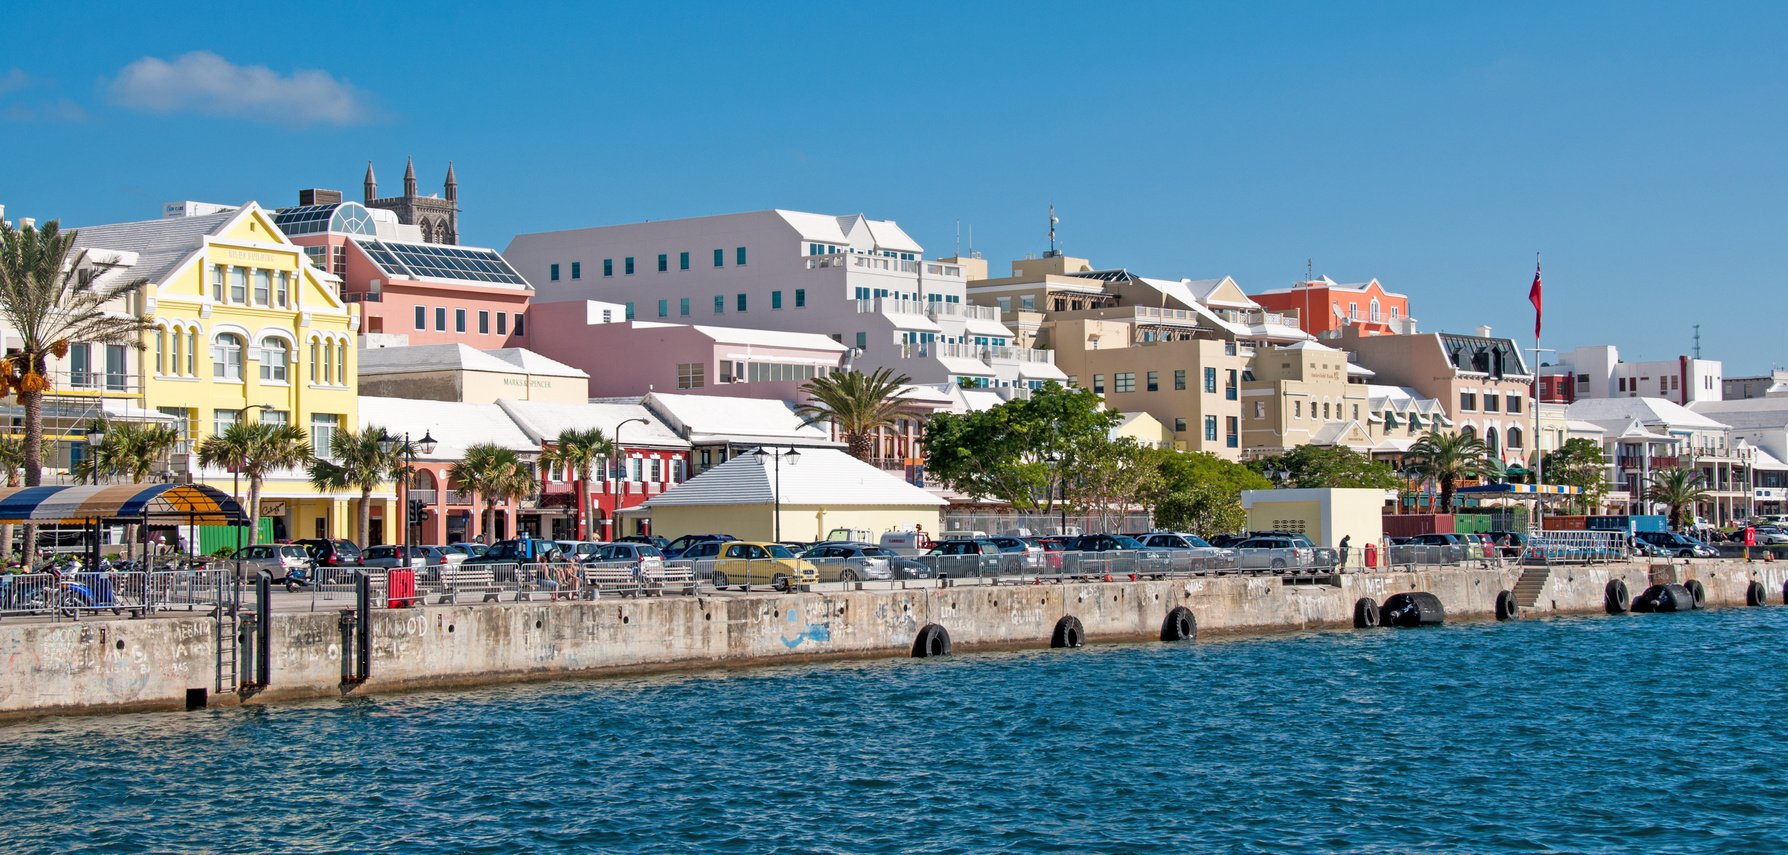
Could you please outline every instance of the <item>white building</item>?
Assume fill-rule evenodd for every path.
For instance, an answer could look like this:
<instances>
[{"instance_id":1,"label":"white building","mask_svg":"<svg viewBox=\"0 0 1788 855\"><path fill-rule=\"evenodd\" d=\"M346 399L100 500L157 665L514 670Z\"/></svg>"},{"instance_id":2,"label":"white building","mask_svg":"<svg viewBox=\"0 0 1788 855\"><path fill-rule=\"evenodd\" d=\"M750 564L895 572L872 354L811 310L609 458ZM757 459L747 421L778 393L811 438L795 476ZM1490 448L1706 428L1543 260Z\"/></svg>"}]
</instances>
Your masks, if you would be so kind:
<instances>
[{"instance_id":1,"label":"white building","mask_svg":"<svg viewBox=\"0 0 1788 855\"><path fill-rule=\"evenodd\" d=\"M1735 441L1730 425L1661 398L1652 397L1579 399L1568 407L1567 419L1594 425L1603 431L1603 445L1610 469L1611 501L1619 501L1623 493L1633 514L1652 511L1644 499L1652 473L1661 469L1686 468L1699 470L1709 499L1696 510L1709 524L1725 525L1753 513L1752 467L1756 450L1754 444Z\"/></svg>"},{"instance_id":2,"label":"white building","mask_svg":"<svg viewBox=\"0 0 1788 855\"><path fill-rule=\"evenodd\" d=\"M1584 346L1558 355L1555 363L1541 367L1542 375L1569 377L1568 385L1573 399L1628 397L1656 397L1684 406L1697 402L1722 400L1724 395L1723 366L1720 361L1680 356L1674 359L1637 362L1622 361L1615 346Z\"/></svg>"},{"instance_id":3,"label":"white building","mask_svg":"<svg viewBox=\"0 0 1788 855\"><path fill-rule=\"evenodd\" d=\"M627 319L819 333L852 348L854 368L893 368L920 383L953 382L1016 391L1066 379L1046 352L1015 346L1013 333L997 319L996 310L967 304L965 268L956 262L924 260L922 247L891 221L774 210L523 235L516 237L504 255L538 287L534 311L551 313L555 301L596 300L624 304Z\"/></svg>"}]
</instances>

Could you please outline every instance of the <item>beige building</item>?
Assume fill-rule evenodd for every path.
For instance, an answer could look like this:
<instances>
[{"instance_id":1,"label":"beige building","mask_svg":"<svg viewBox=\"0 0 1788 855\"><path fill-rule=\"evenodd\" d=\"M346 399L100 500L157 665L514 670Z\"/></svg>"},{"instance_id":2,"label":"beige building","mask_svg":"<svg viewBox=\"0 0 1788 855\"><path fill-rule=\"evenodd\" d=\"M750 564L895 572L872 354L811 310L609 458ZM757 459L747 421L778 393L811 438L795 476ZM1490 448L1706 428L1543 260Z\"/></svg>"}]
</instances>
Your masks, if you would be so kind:
<instances>
[{"instance_id":1,"label":"beige building","mask_svg":"<svg viewBox=\"0 0 1788 855\"><path fill-rule=\"evenodd\" d=\"M1532 377L1517 344L1511 339L1489 336L1487 328L1480 328L1478 335L1438 333L1380 336L1366 336L1350 326L1336 344L1355 355L1358 363L1373 371L1379 383L1408 387L1415 395L1440 401L1448 409L1453 429L1480 436L1492 455L1507 464L1525 464L1533 447Z\"/></svg>"},{"instance_id":2,"label":"beige building","mask_svg":"<svg viewBox=\"0 0 1788 855\"><path fill-rule=\"evenodd\" d=\"M1109 407L1124 412L1146 412L1160 422L1173 437L1175 449L1209 452L1232 460L1241 457L1240 382L1253 349L1237 342L1226 330L1203 325L1190 313L1126 307L1074 313L1050 320L1049 340L1055 345L1057 366L1069 375L1071 383L1103 395Z\"/></svg>"},{"instance_id":3,"label":"beige building","mask_svg":"<svg viewBox=\"0 0 1788 855\"><path fill-rule=\"evenodd\" d=\"M481 351L463 344L437 344L433 345L360 349L359 382L360 395L486 404L502 399L571 403L582 403L588 400L588 374L520 347Z\"/></svg>"},{"instance_id":4,"label":"beige building","mask_svg":"<svg viewBox=\"0 0 1788 855\"><path fill-rule=\"evenodd\" d=\"M1268 456L1307 444L1349 447L1368 454L1375 445L1369 427L1372 417L1365 380L1372 372L1349 362L1347 353L1309 340L1295 344L1257 349L1242 382L1243 447L1249 456Z\"/></svg>"},{"instance_id":5,"label":"beige building","mask_svg":"<svg viewBox=\"0 0 1788 855\"><path fill-rule=\"evenodd\" d=\"M1249 529L1259 531L1289 531L1307 535L1318 547L1338 547L1343 537L1349 537L1352 550L1362 550L1365 545L1378 543L1383 537L1383 509L1395 496L1394 492L1375 489L1347 488L1306 488L1302 489L1250 490L1241 492L1241 503L1247 515ZM1350 555L1349 564L1358 564L1360 558Z\"/></svg>"}]
</instances>

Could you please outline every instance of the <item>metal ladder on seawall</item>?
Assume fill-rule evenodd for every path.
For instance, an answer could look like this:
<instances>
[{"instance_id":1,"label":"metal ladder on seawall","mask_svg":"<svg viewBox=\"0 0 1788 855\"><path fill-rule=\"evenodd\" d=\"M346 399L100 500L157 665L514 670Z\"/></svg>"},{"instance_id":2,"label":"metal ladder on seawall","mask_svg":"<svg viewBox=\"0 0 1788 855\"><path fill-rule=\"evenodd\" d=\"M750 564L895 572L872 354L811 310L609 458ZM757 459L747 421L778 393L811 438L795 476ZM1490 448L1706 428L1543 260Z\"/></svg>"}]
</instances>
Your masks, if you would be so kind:
<instances>
[{"instance_id":1,"label":"metal ladder on seawall","mask_svg":"<svg viewBox=\"0 0 1788 855\"><path fill-rule=\"evenodd\" d=\"M238 658L240 629L236 605L222 603L217 606L215 623L217 656L216 660L215 693L219 695L236 691L240 672Z\"/></svg>"},{"instance_id":2,"label":"metal ladder on seawall","mask_svg":"<svg viewBox=\"0 0 1788 855\"><path fill-rule=\"evenodd\" d=\"M1524 567L1513 591L1518 606L1524 610L1536 608L1550 575L1550 567L1543 565L1532 565Z\"/></svg>"}]
</instances>

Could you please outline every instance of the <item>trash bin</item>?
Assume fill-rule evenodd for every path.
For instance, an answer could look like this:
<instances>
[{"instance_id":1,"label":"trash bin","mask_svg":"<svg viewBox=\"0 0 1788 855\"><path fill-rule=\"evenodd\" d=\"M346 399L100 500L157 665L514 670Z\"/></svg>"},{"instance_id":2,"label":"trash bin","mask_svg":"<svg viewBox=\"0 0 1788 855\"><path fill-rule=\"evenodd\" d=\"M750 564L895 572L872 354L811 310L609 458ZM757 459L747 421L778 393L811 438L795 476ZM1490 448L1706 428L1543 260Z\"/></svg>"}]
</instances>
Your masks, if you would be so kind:
<instances>
[{"instance_id":1,"label":"trash bin","mask_svg":"<svg viewBox=\"0 0 1788 855\"><path fill-rule=\"evenodd\" d=\"M405 568L395 568L387 571L388 608L394 609L411 607L417 603L416 590L416 570Z\"/></svg>"}]
</instances>

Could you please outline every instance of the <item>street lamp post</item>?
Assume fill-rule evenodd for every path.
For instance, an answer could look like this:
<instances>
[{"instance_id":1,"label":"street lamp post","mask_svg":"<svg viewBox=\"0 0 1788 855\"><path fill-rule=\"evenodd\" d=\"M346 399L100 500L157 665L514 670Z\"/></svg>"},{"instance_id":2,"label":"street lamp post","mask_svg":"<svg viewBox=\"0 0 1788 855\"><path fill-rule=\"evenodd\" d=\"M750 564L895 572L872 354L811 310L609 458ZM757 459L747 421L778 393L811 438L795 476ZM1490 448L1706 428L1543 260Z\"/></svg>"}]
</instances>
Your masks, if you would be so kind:
<instances>
[{"instance_id":1,"label":"street lamp post","mask_svg":"<svg viewBox=\"0 0 1788 855\"><path fill-rule=\"evenodd\" d=\"M611 497L611 508L608 521L608 540L612 541L619 535L618 514L620 508L619 477L616 477L615 468L611 459L609 492ZM624 447L620 441L620 430L626 425L632 423L649 424L648 419L641 417L635 417L618 422L611 434L611 443L614 447L613 458L619 460L623 466L622 470L624 474L626 460ZM587 484L579 487L587 493Z\"/></svg>"},{"instance_id":2,"label":"street lamp post","mask_svg":"<svg viewBox=\"0 0 1788 855\"><path fill-rule=\"evenodd\" d=\"M413 442L408 431L404 432L400 440L381 429L381 433L377 441L382 451L387 455L400 450L404 457L405 465L400 481L400 508L404 516L404 525L400 545L407 547L413 543L410 504L415 453L419 451L424 455L432 454L437 446L437 442L427 430L422 438ZM410 554L406 551L406 561Z\"/></svg>"},{"instance_id":3,"label":"street lamp post","mask_svg":"<svg viewBox=\"0 0 1788 855\"><path fill-rule=\"evenodd\" d=\"M800 452L794 448L770 450L760 446L752 453L761 460L767 457L773 459L773 540L780 542L780 464L786 457L791 467L799 463Z\"/></svg>"},{"instance_id":4,"label":"street lamp post","mask_svg":"<svg viewBox=\"0 0 1788 855\"><path fill-rule=\"evenodd\" d=\"M1055 483L1051 486L1057 495L1059 519L1057 536L1067 537L1066 515L1067 507L1066 501L1065 473L1061 468L1065 458L1060 452L1050 451L1044 458L1055 470Z\"/></svg>"}]
</instances>

